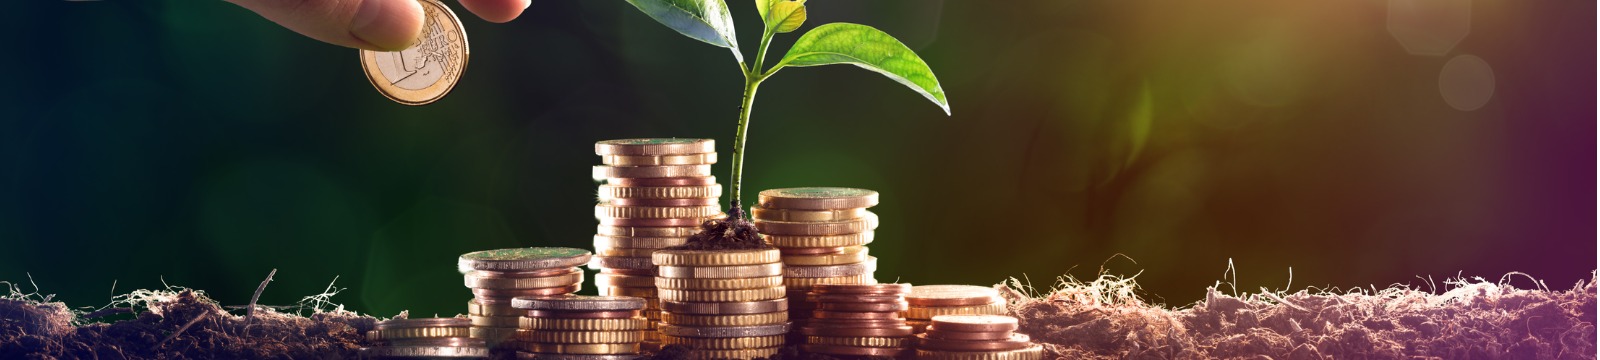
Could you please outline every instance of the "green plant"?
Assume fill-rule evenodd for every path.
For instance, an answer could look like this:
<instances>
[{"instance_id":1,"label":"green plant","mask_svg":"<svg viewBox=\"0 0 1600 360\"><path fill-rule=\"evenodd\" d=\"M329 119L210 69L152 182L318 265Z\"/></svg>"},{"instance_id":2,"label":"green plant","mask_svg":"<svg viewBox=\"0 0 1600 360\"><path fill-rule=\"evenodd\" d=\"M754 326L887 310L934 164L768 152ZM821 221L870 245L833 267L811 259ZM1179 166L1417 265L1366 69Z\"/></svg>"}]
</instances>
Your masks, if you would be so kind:
<instances>
[{"instance_id":1,"label":"green plant","mask_svg":"<svg viewBox=\"0 0 1600 360\"><path fill-rule=\"evenodd\" d=\"M910 49L892 36L869 26L849 23L832 23L819 26L804 33L776 64L763 69L768 45L775 34L795 31L805 22L807 12L804 0L753 0L765 26L752 64L747 64L737 43L733 21L723 0L627 0L633 5L654 19L688 37L731 50L744 76L744 87L732 158L731 192L729 220L742 220L741 191L745 138L756 91L761 83L785 67L803 67L836 64L850 64L882 74L918 92L941 107L949 115L949 109L945 94L928 65Z\"/></svg>"}]
</instances>

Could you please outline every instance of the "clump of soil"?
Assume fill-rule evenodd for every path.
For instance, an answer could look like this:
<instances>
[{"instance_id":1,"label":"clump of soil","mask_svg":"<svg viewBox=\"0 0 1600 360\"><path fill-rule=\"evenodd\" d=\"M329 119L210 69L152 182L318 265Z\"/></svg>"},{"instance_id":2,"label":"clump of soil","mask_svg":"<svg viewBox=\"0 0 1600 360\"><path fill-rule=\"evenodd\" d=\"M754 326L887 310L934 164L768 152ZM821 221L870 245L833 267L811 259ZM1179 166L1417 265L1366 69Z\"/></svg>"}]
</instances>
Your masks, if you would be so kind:
<instances>
[{"instance_id":1,"label":"clump of soil","mask_svg":"<svg viewBox=\"0 0 1600 360\"><path fill-rule=\"evenodd\" d=\"M753 223L746 219L740 206L735 204L724 219L718 219L708 220L701 225L702 231L687 238L686 244L664 248L668 250L734 250L767 249L772 247L764 242Z\"/></svg>"},{"instance_id":2,"label":"clump of soil","mask_svg":"<svg viewBox=\"0 0 1600 360\"><path fill-rule=\"evenodd\" d=\"M1024 295L1030 289L1014 281L997 286L1009 299L1011 313L1020 319L1021 331L1045 346L1049 358L1088 359L1159 359L1256 358L1299 359L1362 358L1390 359L1419 358L1476 359L1596 359L1596 290L1593 273L1590 280L1563 291L1514 288L1504 279L1495 284L1481 279L1446 281L1448 290L1438 293L1403 287L1366 290L1358 289L1343 293L1301 291L1290 294L1264 290L1254 294L1230 295L1209 287L1205 300L1179 310L1145 303L1135 294L1137 286L1131 279L1103 276L1088 283L1066 278L1052 291L1039 297Z\"/></svg>"},{"instance_id":3,"label":"clump of soil","mask_svg":"<svg viewBox=\"0 0 1600 360\"><path fill-rule=\"evenodd\" d=\"M36 300L14 294L0 298L0 359L137 359L160 358L268 359L355 359L366 331L373 328L377 319L341 310L315 313L309 317L280 313L270 308L258 308L247 322L244 316L230 314L200 292L189 290L165 291L141 291L125 296L127 308L93 313L134 313L134 308L143 307L133 318L112 323L86 323L62 303Z\"/></svg>"}]
</instances>

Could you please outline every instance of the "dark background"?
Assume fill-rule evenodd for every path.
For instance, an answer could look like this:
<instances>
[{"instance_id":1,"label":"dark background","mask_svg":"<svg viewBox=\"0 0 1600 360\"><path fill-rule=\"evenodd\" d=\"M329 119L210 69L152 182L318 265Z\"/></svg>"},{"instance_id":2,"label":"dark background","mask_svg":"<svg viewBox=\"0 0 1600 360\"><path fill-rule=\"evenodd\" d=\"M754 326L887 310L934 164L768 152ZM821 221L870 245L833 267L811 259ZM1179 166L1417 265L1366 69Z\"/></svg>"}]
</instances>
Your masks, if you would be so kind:
<instances>
[{"instance_id":1,"label":"dark background","mask_svg":"<svg viewBox=\"0 0 1600 360\"><path fill-rule=\"evenodd\" d=\"M1524 272L1564 289L1595 270L1595 1L1474 1L1463 24L1449 21L1465 1L1065 1L810 1L807 28L836 20L872 24L902 39L930 63L950 96L953 117L880 75L845 66L785 69L762 87L751 126L746 191L795 186L853 186L881 191L883 224L870 251L880 258L879 281L987 284L1015 276L1045 287L1062 273L1091 278L1104 263L1113 274L1133 275L1156 300L1179 306L1201 298L1233 259L1243 289L1291 286L1362 287ZM469 34L473 56L464 77L448 98L424 107L399 106L378 94L363 76L354 50L314 42L222 1L22 2L0 15L9 29L0 105L0 280L28 283L75 306L101 306L115 293L167 284L203 289L225 304L243 304L270 268L280 269L261 302L280 305L323 290L336 276L348 309L387 315L403 310L453 315L470 296L453 267L458 253L516 245L589 247L592 231L594 140L637 137L710 137L729 156L741 79L727 52L674 34L621 1L539 0L523 17L509 24L487 24L451 1ZM1445 64L1475 56L1492 69L1492 80L1452 77ZM748 0L730 3L745 44L755 44L756 17ZM1412 55L1391 29L1420 36L1435 55ZM1446 97L1490 92L1488 102L1458 109ZM780 36L773 48L779 55L799 33ZM726 185L727 161L715 168Z\"/></svg>"}]
</instances>

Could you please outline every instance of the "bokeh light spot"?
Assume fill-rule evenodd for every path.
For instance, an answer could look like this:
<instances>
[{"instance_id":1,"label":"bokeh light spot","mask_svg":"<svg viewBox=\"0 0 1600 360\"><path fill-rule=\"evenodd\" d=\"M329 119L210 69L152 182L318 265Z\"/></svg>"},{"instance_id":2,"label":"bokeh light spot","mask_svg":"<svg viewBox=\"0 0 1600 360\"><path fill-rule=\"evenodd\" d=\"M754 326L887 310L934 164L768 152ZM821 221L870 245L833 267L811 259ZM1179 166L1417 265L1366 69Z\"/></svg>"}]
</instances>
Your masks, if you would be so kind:
<instances>
[{"instance_id":1,"label":"bokeh light spot","mask_svg":"<svg viewBox=\"0 0 1600 360\"><path fill-rule=\"evenodd\" d=\"M1471 0L1389 0L1386 26L1389 33L1411 54L1439 56L1445 55L1470 32L1471 14Z\"/></svg>"},{"instance_id":2,"label":"bokeh light spot","mask_svg":"<svg viewBox=\"0 0 1600 360\"><path fill-rule=\"evenodd\" d=\"M1448 105L1455 109L1463 111L1472 111L1481 108L1493 97L1496 85L1493 71L1487 62L1477 56L1469 55L1459 55L1448 61L1443 67L1439 76L1439 86L1440 94Z\"/></svg>"}]
</instances>

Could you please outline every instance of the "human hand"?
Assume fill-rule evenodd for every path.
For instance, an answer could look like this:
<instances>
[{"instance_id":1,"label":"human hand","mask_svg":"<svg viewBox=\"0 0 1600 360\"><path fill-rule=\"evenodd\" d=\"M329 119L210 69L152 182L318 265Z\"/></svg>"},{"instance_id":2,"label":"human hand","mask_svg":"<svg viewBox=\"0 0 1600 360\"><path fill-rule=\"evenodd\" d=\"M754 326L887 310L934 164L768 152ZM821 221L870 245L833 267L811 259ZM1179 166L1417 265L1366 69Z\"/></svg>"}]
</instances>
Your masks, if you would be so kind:
<instances>
[{"instance_id":1,"label":"human hand","mask_svg":"<svg viewBox=\"0 0 1600 360\"><path fill-rule=\"evenodd\" d=\"M424 12L417 0L228 0L300 34L332 44L354 48L385 51L403 50L415 41L422 28ZM486 21L501 23L513 20L530 5L531 0L459 0L464 7Z\"/></svg>"}]
</instances>

